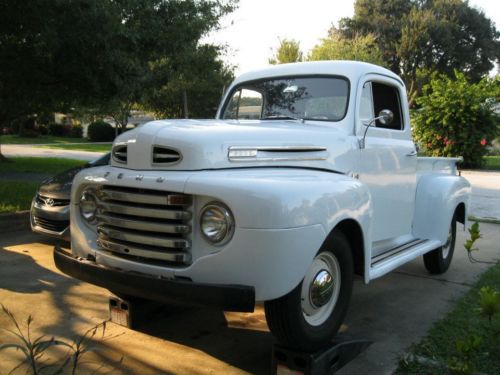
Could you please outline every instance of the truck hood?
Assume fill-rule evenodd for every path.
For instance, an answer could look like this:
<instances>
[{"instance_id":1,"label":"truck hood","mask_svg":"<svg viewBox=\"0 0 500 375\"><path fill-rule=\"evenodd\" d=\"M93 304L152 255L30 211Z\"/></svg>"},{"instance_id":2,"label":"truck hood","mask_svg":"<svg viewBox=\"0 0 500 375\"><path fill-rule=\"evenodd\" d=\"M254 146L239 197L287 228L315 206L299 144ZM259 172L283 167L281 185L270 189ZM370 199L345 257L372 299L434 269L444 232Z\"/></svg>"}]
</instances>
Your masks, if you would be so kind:
<instances>
[{"instance_id":1,"label":"truck hood","mask_svg":"<svg viewBox=\"0 0 500 375\"><path fill-rule=\"evenodd\" d=\"M113 146L112 166L137 170L198 170L273 166L321 168L346 173L352 169L352 157L347 154L357 149L355 138L349 135L338 124L326 123L322 124L289 120L247 120L243 121L225 120L163 120L148 123L132 131L126 132L117 139Z\"/></svg>"}]
</instances>

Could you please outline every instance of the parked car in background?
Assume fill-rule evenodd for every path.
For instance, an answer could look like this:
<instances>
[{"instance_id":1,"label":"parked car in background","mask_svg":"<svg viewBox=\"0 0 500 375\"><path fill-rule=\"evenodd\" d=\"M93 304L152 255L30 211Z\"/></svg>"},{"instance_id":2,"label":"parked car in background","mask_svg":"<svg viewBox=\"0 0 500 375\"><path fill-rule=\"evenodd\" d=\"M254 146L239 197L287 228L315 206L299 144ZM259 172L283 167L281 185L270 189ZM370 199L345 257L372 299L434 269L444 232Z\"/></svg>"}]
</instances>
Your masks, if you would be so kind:
<instances>
[{"instance_id":1,"label":"parked car in background","mask_svg":"<svg viewBox=\"0 0 500 375\"><path fill-rule=\"evenodd\" d=\"M72 168L44 181L39 187L31 205L30 218L31 227L34 232L54 237L68 241L70 240L69 216L69 210L70 196L73 178L81 170L87 168L105 165L109 164L110 158L110 152L95 160L82 165L82 166Z\"/></svg>"}]
</instances>

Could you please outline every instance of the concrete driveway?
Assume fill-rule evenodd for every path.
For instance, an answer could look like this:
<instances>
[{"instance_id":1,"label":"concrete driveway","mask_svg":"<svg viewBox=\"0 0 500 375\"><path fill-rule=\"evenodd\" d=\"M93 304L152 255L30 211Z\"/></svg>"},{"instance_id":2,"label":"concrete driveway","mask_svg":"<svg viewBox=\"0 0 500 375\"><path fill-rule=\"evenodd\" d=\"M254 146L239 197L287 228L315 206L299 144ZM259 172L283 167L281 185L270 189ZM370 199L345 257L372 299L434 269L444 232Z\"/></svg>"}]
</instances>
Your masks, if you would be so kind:
<instances>
[{"instance_id":1,"label":"concrete driveway","mask_svg":"<svg viewBox=\"0 0 500 375\"><path fill-rule=\"evenodd\" d=\"M109 323L103 340L100 336L95 339L101 350L91 354L89 359L111 366L122 357L124 362L116 368L118 373L151 374L269 374L273 339L268 332L262 308L258 307L254 314L224 313L215 310L165 307L152 312L144 323L135 331ZM435 277L427 274L420 259L414 261L367 286L358 278L355 283L354 294L344 328L344 335L350 338L367 338L375 343L343 369L339 374L390 374L395 369L399 355L411 344L422 337L434 321L444 316L455 299L462 295L485 269L485 265L468 263L463 246L465 232L459 231L455 256L450 270L444 275ZM52 258L53 241L26 231L3 234L0 238L0 301L23 320L30 314L35 318L33 337L43 334L70 340L81 334L94 325L108 319L108 291L65 276L55 268ZM499 260L500 231L497 224L480 224L483 237L477 245L481 250L477 257L487 260ZM4 351L0 356L0 373L6 373L14 366L19 353ZM0 332L0 343L14 341L4 332ZM0 313L0 327L10 326L5 316Z\"/></svg>"}]
</instances>

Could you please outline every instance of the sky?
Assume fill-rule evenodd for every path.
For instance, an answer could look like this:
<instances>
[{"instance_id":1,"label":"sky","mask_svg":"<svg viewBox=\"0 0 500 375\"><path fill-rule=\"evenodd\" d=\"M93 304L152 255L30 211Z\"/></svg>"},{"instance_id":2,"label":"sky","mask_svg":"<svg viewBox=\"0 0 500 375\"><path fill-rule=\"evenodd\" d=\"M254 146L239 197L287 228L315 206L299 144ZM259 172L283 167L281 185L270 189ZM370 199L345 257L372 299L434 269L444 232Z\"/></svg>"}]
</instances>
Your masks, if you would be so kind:
<instances>
[{"instance_id":1,"label":"sky","mask_svg":"<svg viewBox=\"0 0 500 375\"><path fill-rule=\"evenodd\" d=\"M339 19L345 17L352 17L354 10L354 0L240 0L238 10L222 19L222 29L206 37L207 41L222 45L228 45L228 50L223 59L228 63L236 66L236 75L250 70L263 68L268 66L268 60L273 54L273 48L277 47L280 39L294 39L300 42L301 49L305 54L325 36L332 25L336 25ZM486 15L495 22L497 29L500 29L500 0L470 0L469 4L483 10Z\"/></svg>"}]
</instances>

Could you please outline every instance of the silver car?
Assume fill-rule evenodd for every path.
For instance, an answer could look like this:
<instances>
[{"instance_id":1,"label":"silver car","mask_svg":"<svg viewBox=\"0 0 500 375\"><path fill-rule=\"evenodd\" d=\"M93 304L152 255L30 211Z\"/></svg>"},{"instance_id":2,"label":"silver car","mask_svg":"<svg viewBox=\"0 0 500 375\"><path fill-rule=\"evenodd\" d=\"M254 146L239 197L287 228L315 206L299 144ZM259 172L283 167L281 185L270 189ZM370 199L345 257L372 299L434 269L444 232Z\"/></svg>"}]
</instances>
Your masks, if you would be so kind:
<instances>
[{"instance_id":1,"label":"silver car","mask_svg":"<svg viewBox=\"0 0 500 375\"><path fill-rule=\"evenodd\" d=\"M44 181L38 189L36 194L32 201L30 215L31 229L35 232L42 234L47 235L68 241L70 240L69 215L69 207L72 182L75 175L81 170L85 168L100 166L109 164L110 156L110 152L95 160L78 167L72 168Z\"/></svg>"}]
</instances>

